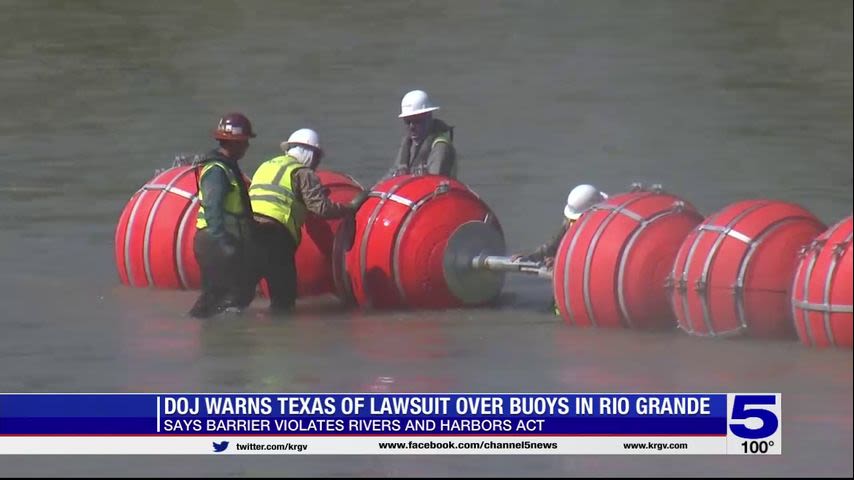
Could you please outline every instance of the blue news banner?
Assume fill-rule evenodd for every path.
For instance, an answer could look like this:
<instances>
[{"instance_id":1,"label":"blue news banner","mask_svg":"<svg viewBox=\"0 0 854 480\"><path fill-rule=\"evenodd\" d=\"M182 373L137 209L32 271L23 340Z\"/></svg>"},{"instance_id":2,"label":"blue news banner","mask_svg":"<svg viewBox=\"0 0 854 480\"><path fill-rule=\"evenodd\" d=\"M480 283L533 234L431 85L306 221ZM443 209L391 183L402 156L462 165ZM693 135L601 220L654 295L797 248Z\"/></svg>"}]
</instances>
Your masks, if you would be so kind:
<instances>
[{"instance_id":1,"label":"blue news banner","mask_svg":"<svg viewBox=\"0 0 854 480\"><path fill-rule=\"evenodd\" d=\"M0 453L329 453L357 454L482 453L565 454L582 453L627 454L781 454L781 394L0 394Z\"/></svg>"}]
</instances>

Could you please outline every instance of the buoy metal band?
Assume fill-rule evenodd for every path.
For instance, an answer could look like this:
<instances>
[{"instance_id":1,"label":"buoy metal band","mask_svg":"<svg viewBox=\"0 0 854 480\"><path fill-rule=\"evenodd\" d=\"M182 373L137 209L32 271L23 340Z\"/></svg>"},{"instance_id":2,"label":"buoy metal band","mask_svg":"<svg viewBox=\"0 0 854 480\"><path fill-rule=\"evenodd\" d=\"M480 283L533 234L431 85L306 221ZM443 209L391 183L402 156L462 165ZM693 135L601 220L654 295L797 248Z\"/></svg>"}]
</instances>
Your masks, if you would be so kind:
<instances>
[{"instance_id":1,"label":"buoy metal band","mask_svg":"<svg viewBox=\"0 0 854 480\"><path fill-rule=\"evenodd\" d=\"M732 331L716 332L712 319L708 285L712 264L716 257L725 239L729 236L727 233L733 229L731 228L749 214L767 205L767 202L757 202L739 213L731 219L724 228L716 229L705 229L706 225L700 225L702 230L713 232L718 234L716 239L706 257L701 274L694 286L695 291L697 292L700 300L703 313L703 321L706 327L707 335L712 336L725 335L738 332L738 328ZM742 319L736 307L736 314L739 319Z\"/></svg>"},{"instance_id":2,"label":"buoy metal band","mask_svg":"<svg viewBox=\"0 0 854 480\"><path fill-rule=\"evenodd\" d=\"M151 266L150 238L155 216L157 214L159 207L167 193L175 193L185 198L190 199L194 198L192 194L188 197L184 195L189 193L184 190L175 188L174 185L188 173L195 171L192 167L178 174L166 185L162 188L159 188L160 192L154 202L147 218L144 234L143 246L143 262L146 276L149 286L154 286L153 272Z\"/></svg>"},{"instance_id":3,"label":"buoy metal band","mask_svg":"<svg viewBox=\"0 0 854 480\"><path fill-rule=\"evenodd\" d=\"M401 301L405 304L407 300L405 289L402 283L400 268L400 259L402 239L412 220L415 217L414 212L416 211L429 201L434 199L453 190L460 191L464 191L456 188L449 188L447 182L442 182L431 192L425 194L417 200L413 200L400 197L408 203L410 208L404 215L400 227L396 233L392 251L392 273L396 288L400 297Z\"/></svg>"},{"instance_id":4,"label":"buoy metal band","mask_svg":"<svg viewBox=\"0 0 854 480\"><path fill-rule=\"evenodd\" d=\"M634 221L639 223L643 221L643 217L637 213L627 208L632 204L644 198L647 198L654 194L649 192L642 192L645 194L629 199L620 205L602 204L597 205L591 208L597 210L610 211L604 220L597 228L586 251L582 287L585 308L593 326L599 326L595 316L592 301L590 297L590 281L593 253L603 233L608 225L619 215L625 215ZM619 255L622 256L622 248Z\"/></svg>"}]
</instances>

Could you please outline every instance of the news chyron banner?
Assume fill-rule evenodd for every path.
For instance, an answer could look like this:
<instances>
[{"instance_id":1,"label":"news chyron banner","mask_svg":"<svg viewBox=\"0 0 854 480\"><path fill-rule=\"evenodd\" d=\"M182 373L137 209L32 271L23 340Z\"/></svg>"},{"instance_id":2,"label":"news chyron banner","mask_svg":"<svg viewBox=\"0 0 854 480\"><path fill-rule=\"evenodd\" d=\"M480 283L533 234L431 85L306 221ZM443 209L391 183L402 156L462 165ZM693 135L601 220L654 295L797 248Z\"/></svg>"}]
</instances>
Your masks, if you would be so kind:
<instances>
[{"instance_id":1,"label":"news chyron banner","mask_svg":"<svg viewBox=\"0 0 854 480\"><path fill-rule=\"evenodd\" d=\"M781 454L781 395L764 393L721 394L0 394L0 454L207 454L211 455L244 454L368 454L372 455L455 454L540 454L553 455L592 454L644 455L756 455Z\"/></svg>"}]
</instances>

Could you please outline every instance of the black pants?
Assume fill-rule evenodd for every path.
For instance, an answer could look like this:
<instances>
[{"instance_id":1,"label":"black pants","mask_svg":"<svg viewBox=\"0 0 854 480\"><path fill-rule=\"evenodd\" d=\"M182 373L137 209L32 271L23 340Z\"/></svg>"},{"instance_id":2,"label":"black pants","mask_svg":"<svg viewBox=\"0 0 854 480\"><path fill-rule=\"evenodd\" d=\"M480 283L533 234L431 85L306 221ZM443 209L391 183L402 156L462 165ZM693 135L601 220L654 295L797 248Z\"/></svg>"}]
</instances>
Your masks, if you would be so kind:
<instances>
[{"instance_id":1,"label":"black pants","mask_svg":"<svg viewBox=\"0 0 854 480\"><path fill-rule=\"evenodd\" d=\"M266 278L270 295L270 306L272 310L287 311L294 307L297 296L297 274L295 262L296 246L295 241L285 226L277 222L271 223L263 222L257 224L256 231L257 252L259 261L257 271L258 279Z\"/></svg>"},{"instance_id":2,"label":"black pants","mask_svg":"<svg viewBox=\"0 0 854 480\"><path fill-rule=\"evenodd\" d=\"M194 253L200 268L201 278L201 294L189 314L197 317L208 317L230 306L245 308L253 300L255 286L252 273L252 263L247 254L248 247L238 242L233 252L226 250L217 239L210 235L206 229L197 231L194 241Z\"/></svg>"}]
</instances>

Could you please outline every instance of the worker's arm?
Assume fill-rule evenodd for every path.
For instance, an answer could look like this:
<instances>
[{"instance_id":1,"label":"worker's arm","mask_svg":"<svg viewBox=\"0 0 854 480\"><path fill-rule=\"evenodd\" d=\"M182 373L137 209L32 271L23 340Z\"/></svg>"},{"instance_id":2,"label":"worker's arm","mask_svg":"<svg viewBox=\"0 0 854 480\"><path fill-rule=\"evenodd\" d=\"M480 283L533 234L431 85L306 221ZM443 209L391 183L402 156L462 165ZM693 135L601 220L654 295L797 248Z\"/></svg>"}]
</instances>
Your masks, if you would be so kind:
<instances>
[{"instance_id":1,"label":"worker's arm","mask_svg":"<svg viewBox=\"0 0 854 480\"><path fill-rule=\"evenodd\" d=\"M561 242L569 226L569 222L563 221L561 226L549 240L535 249L535 250L528 254L523 256L526 260L538 262L543 260L548 257L554 257Z\"/></svg>"},{"instance_id":2,"label":"worker's arm","mask_svg":"<svg viewBox=\"0 0 854 480\"><path fill-rule=\"evenodd\" d=\"M327 191L314 171L309 168L300 168L294 174L293 178L296 196L302 199L303 203L309 211L322 218L337 218L342 217L351 213L354 209L348 204L335 202L329 198Z\"/></svg>"}]
</instances>

